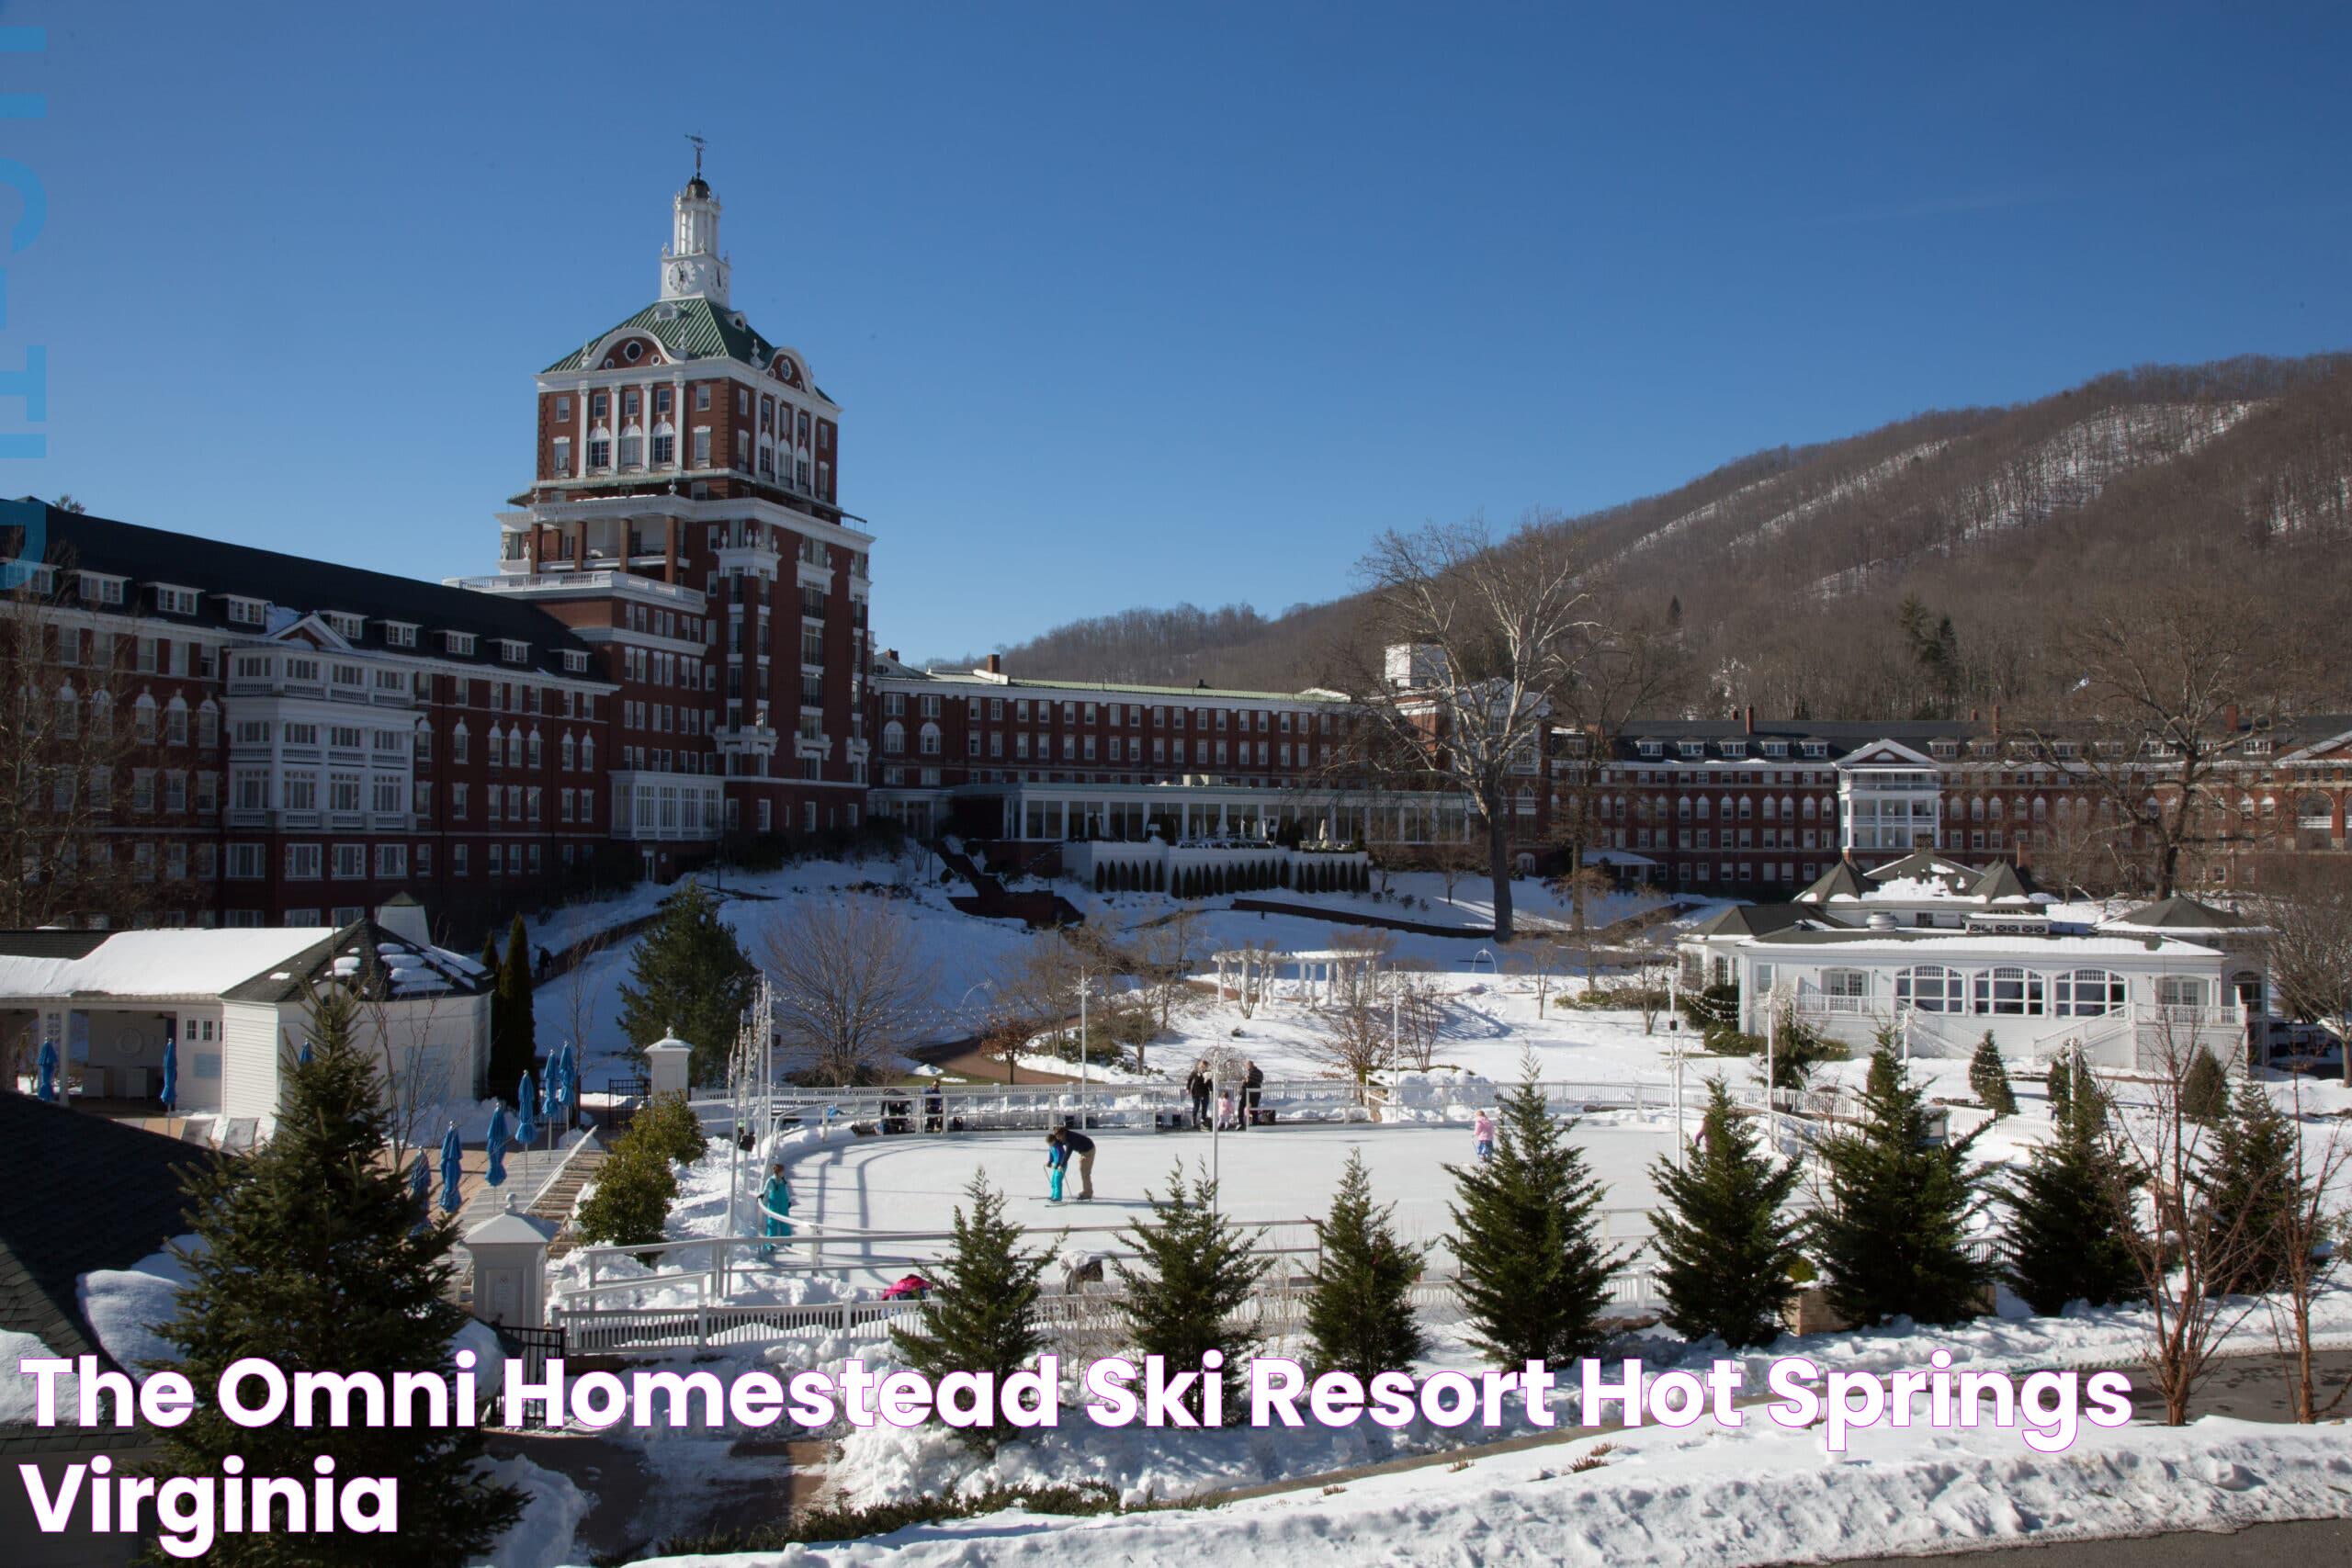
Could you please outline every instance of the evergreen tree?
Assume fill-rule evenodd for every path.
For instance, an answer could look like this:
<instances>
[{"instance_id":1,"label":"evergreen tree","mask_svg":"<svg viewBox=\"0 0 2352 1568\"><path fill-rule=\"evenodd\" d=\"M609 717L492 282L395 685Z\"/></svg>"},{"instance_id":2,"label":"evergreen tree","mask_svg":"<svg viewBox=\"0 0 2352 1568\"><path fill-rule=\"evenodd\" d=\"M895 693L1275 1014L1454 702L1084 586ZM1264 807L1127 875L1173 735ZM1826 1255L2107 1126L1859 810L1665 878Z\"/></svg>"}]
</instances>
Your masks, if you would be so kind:
<instances>
[{"instance_id":1,"label":"evergreen tree","mask_svg":"<svg viewBox=\"0 0 2352 1568\"><path fill-rule=\"evenodd\" d=\"M507 989L504 979L504 965L493 936L486 935L481 961L486 973L492 1083L491 1088L494 1094L503 1087L495 1079L500 1064L499 1042L506 1032Z\"/></svg>"},{"instance_id":2,"label":"evergreen tree","mask_svg":"<svg viewBox=\"0 0 2352 1568\"><path fill-rule=\"evenodd\" d=\"M1446 1168L1457 1181L1461 1200L1452 1211L1459 1230L1455 1243L1461 1293L1473 1331L1471 1341L1508 1369L1536 1358L1556 1366L1590 1353L1600 1344L1599 1320L1616 1258L1603 1252L1598 1240L1599 1212L1605 1190L1589 1174L1581 1151L1566 1141L1566 1127L1550 1118L1531 1059L1521 1084L1501 1096L1494 1156L1480 1166Z\"/></svg>"},{"instance_id":3,"label":"evergreen tree","mask_svg":"<svg viewBox=\"0 0 2352 1568\"><path fill-rule=\"evenodd\" d=\"M390 1155L388 1122L373 1054L356 1041L358 1009L348 993L330 989L311 1000L311 1060L285 1062L286 1098L275 1136L250 1156L212 1166L188 1182L193 1230L203 1245L180 1256L187 1275L174 1318L159 1330L198 1391L198 1408L184 1425L160 1433L157 1474L214 1478L229 1453L243 1456L248 1475L311 1479L313 1456L333 1451L342 1476L385 1476L399 1482L399 1533L220 1534L206 1561L215 1564L349 1564L375 1568L454 1568L485 1553L520 1511L523 1495L470 1474L482 1446L476 1428L353 1426L330 1432L279 1424L253 1429L233 1424L208 1397L229 1365L244 1357L268 1358L289 1375L305 1371L452 1373L451 1340L469 1319L448 1296L454 1225L423 1212Z\"/></svg>"},{"instance_id":4,"label":"evergreen tree","mask_svg":"<svg viewBox=\"0 0 2352 1568\"><path fill-rule=\"evenodd\" d=\"M659 1134L639 1136L641 1123L634 1123L616 1142L596 1171L594 1186L580 1204L573 1224L579 1238L592 1245L651 1245L666 1239L666 1217L677 1192L676 1174Z\"/></svg>"},{"instance_id":5,"label":"evergreen tree","mask_svg":"<svg viewBox=\"0 0 2352 1568\"><path fill-rule=\"evenodd\" d=\"M2046 1075L2045 1085L2053 1127L2065 1122L2073 1116L2072 1091L2074 1075L2072 1064L2066 1055L2063 1055L2052 1060Z\"/></svg>"},{"instance_id":6,"label":"evergreen tree","mask_svg":"<svg viewBox=\"0 0 2352 1568\"><path fill-rule=\"evenodd\" d=\"M2211 1127L2221 1123L2232 1110L2229 1088L2223 1068L2211 1052L2200 1047L2193 1049L2192 1059L2184 1077L2179 1092L2181 1113L2191 1121Z\"/></svg>"},{"instance_id":7,"label":"evergreen tree","mask_svg":"<svg viewBox=\"0 0 2352 1568\"><path fill-rule=\"evenodd\" d=\"M490 1074L493 1094L513 1095L524 1073L533 1070L537 1057L533 967L526 927L519 913L514 918L504 955L499 968L492 1004L492 1034Z\"/></svg>"},{"instance_id":8,"label":"evergreen tree","mask_svg":"<svg viewBox=\"0 0 2352 1568\"><path fill-rule=\"evenodd\" d=\"M1973 1055L1969 1069L1969 1082L1976 1099L1993 1111L1996 1119L2017 1114L2018 1104L2000 1053L1989 1030L1984 1032Z\"/></svg>"},{"instance_id":9,"label":"evergreen tree","mask_svg":"<svg viewBox=\"0 0 2352 1568\"><path fill-rule=\"evenodd\" d=\"M928 1271L933 1286L922 1303L921 1329L891 1328L891 1337L908 1367L934 1380L955 1371L993 1374L999 1388L1009 1375L1032 1361L1047 1345L1038 1321L1039 1280L1046 1255L1021 1251L1022 1227L1003 1216L1003 1198L977 1170L966 1190L971 1207L956 1206L953 1249ZM1002 1419L991 1425L958 1429L962 1440L989 1453L1022 1430Z\"/></svg>"},{"instance_id":10,"label":"evergreen tree","mask_svg":"<svg viewBox=\"0 0 2352 1568\"><path fill-rule=\"evenodd\" d=\"M2297 1167L2294 1128L2263 1087L2249 1078L2242 1079L2214 1128L2211 1154L2197 1184L2214 1215L2209 1294L2267 1292L2280 1285L2290 1261L2290 1219L2306 1196Z\"/></svg>"},{"instance_id":11,"label":"evergreen tree","mask_svg":"<svg viewBox=\"0 0 2352 1568\"><path fill-rule=\"evenodd\" d=\"M1781 1213L1802 1179L1798 1161L1778 1162L1763 1151L1752 1123L1736 1114L1724 1084L1713 1079L1698 1144L1685 1170L1662 1158L1653 1166L1653 1179L1664 1202L1652 1217L1668 1325L1692 1340L1713 1335L1734 1349L1768 1343L1780 1333L1781 1309L1795 1292L1790 1271L1800 1259L1801 1220Z\"/></svg>"},{"instance_id":12,"label":"evergreen tree","mask_svg":"<svg viewBox=\"0 0 2352 1568\"><path fill-rule=\"evenodd\" d=\"M755 972L731 929L718 916L717 903L699 883L689 880L665 902L662 919L641 938L633 959L630 982L620 987L622 1029L640 1047L673 1032L691 1045L690 1077L694 1083L712 1081L722 1070L754 986Z\"/></svg>"},{"instance_id":13,"label":"evergreen tree","mask_svg":"<svg viewBox=\"0 0 2352 1568\"><path fill-rule=\"evenodd\" d=\"M1172 1172L1167 1194L1146 1193L1154 1218L1135 1226L1128 1235L1138 1256L1137 1267L1114 1258L1112 1268L1131 1299L1128 1313L1136 1354L1162 1356L1170 1374L1200 1371L1207 1350L1222 1350L1223 1416L1228 1425L1246 1416L1246 1361L1260 1343L1256 1333L1229 1326L1228 1319L1250 1300L1269 1262L1250 1256L1250 1239L1216 1208L1217 1185L1203 1172L1188 1187L1180 1164ZM1198 1417L1204 1409L1198 1388L1184 1403Z\"/></svg>"},{"instance_id":14,"label":"evergreen tree","mask_svg":"<svg viewBox=\"0 0 2352 1568\"><path fill-rule=\"evenodd\" d=\"M1983 1206L1982 1178L1968 1171L1965 1156L1974 1135L1937 1147L1927 1144L1928 1115L1923 1094L1891 1051L1882 1046L1873 1057L1860 1129L1826 1137L1819 1148L1827 1171L1830 1202L1813 1215L1811 1240L1827 1276L1829 1303L1852 1323L1869 1326L1905 1314L1922 1324L1952 1324L1976 1316L1989 1270L1968 1255L1966 1224Z\"/></svg>"},{"instance_id":15,"label":"evergreen tree","mask_svg":"<svg viewBox=\"0 0 2352 1568\"><path fill-rule=\"evenodd\" d=\"M2013 1213L2007 1275L2018 1294L2039 1314L2054 1315L2076 1299L2098 1307L2142 1299L2144 1283L2124 1236L2132 1220L2130 1179L2103 1146L2104 1104L2098 1096L2085 1095L2079 1112L2070 1104L2066 1114L2054 1118L2052 1138L2034 1151L2004 1194Z\"/></svg>"},{"instance_id":16,"label":"evergreen tree","mask_svg":"<svg viewBox=\"0 0 2352 1568\"><path fill-rule=\"evenodd\" d=\"M1351 1154L1328 1219L1317 1223L1321 1254L1310 1280L1305 1323L1314 1372L1342 1370L1367 1382L1379 1372L1407 1369L1423 1351L1426 1343L1410 1303L1410 1289L1422 1274L1422 1254L1399 1241L1392 1226L1393 1205L1374 1206L1368 1178L1359 1152Z\"/></svg>"}]
</instances>

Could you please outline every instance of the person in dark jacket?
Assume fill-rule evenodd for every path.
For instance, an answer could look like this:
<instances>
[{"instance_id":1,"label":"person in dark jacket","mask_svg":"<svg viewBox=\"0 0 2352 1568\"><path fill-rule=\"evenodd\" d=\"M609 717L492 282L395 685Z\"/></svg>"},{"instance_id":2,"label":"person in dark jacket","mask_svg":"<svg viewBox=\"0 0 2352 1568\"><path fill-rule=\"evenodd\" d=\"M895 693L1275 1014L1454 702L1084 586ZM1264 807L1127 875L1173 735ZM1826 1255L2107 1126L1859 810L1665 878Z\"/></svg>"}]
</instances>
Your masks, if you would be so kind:
<instances>
[{"instance_id":1,"label":"person in dark jacket","mask_svg":"<svg viewBox=\"0 0 2352 1568\"><path fill-rule=\"evenodd\" d=\"M1093 1195L1091 1175L1096 1151L1095 1142L1081 1131L1065 1128L1057 1132L1068 1160L1075 1165L1080 1186L1077 1200L1080 1201L1091 1201Z\"/></svg>"},{"instance_id":2,"label":"person in dark jacket","mask_svg":"<svg viewBox=\"0 0 2352 1568\"><path fill-rule=\"evenodd\" d=\"M1213 1091L1207 1060L1204 1058L1198 1062L1185 1084L1192 1107L1192 1122L1194 1130L1204 1130L1208 1125L1209 1105Z\"/></svg>"},{"instance_id":3,"label":"person in dark jacket","mask_svg":"<svg viewBox=\"0 0 2352 1568\"><path fill-rule=\"evenodd\" d=\"M1256 1122L1264 1077L1262 1071L1253 1060L1246 1063L1244 1080L1243 1106L1240 1117L1241 1128L1246 1130Z\"/></svg>"}]
</instances>

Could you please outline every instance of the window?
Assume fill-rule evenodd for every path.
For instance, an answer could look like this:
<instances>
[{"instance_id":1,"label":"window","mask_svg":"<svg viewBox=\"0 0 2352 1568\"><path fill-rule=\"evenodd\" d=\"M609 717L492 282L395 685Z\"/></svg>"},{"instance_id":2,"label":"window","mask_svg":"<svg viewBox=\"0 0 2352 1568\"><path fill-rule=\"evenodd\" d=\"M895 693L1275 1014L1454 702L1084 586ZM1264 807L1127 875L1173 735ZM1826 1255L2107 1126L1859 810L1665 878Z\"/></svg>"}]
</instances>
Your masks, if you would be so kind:
<instances>
[{"instance_id":1,"label":"window","mask_svg":"<svg viewBox=\"0 0 2352 1568\"><path fill-rule=\"evenodd\" d=\"M2172 976L2159 976L2156 986L2158 1005L2169 1010L2199 1009L2209 1005L2207 982L2200 977Z\"/></svg>"},{"instance_id":2,"label":"window","mask_svg":"<svg viewBox=\"0 0 2352 1568\"><path fill-rule=\"evenodd\" d=\"M322 856L321 846L315 843L291 843L285 847L285 876L290 880L316 880L321 874Z\"/></svg>"},{"instance_id":3,"label":"window","mask_svg":"<svg viewBox=\"0 0 2352 1568\"><path fill-rule=\"evenodd\" d=\"M2006 1016L2040 1016L2045 1011L2043 976L2015 966L2000 966L1976 975L1973 981L1974 1010L1981 1015Z\"/></svg>"},{"instance_id":4,"label":"window","mask_svg":"<svg viewBox=\"0 0 2352 1568\"><path fill-rule=\"evenodd\" d=\"M1895 976L1895 998L1898 1009L1906 1006L1929 1013L1957 1013L1964 1010L1961 973L1944 966L1929 964L1902 969Z\"/></svg>"},{"instance_id":5,"label":"window","mask_svg":"<svg viewBox=\"0 0 2352 1568\"><path fill-rule=\"evenodd\" d=\"M166 586L157 586L156 591L157 610L162 613L187 615L196 615L198 606L198 596L196 590Z\"/></svg>"},{"instance_id":6,"label":"window","mask_svg":"<svg viewBox=\"0 0 2352 1568\"><path fill-rule=\"evenodd\" d=\"M334 876L344 879L359 879L367 876L367 846L363 844L339 843L334 846Z\"/></svg>"},{"instance_id":7,"label":"window","mask_svg":"<svg viewBox=\"0 0 2352 1568\"><path fill-rule=\"evenodd\" d=\"M2062 1017L2090 1017L2104 1016L2123 1011L2127 998L2123 976L2096 968L2060 973L2053 977L2053 1014Z\"/></svg>"}]
</instances>

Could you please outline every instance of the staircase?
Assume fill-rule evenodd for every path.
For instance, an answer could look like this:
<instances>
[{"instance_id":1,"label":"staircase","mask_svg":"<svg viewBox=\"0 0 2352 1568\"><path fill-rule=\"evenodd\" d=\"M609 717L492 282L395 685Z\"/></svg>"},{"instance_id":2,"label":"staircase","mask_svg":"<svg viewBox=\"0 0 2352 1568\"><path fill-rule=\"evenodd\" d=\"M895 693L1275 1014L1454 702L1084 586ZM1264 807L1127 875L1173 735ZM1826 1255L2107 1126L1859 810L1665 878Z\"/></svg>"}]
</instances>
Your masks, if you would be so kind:
<instances>
[{"instance_id":1,"label":"staircase","mask_svg":"<svg viewBox=\"0 0 2352 1568\"><path fill-rule=\"evenodd\" d=\"M932 846L944 865L962 878L974 889L969 897L950 897L949 903L959 910L982 917L1020 919L1035 930L1080 923L1084 918L1068 900L1054 893L1037 891L1012 894L998 878L982 870L968 854L949 848L944 840Z\"/></svg>"},{"instance_id":2,"label":"staircase","mask_svg":"<svg viewBox=\"0 0 2352 1568\"><path fill-rule=\"evenodd\" d=\"M548 1249L550 1261L564 1256L577 1245L571 1221L582 1190L591 1182L605 1158L605 1152L600 1145L580 1149L557 1177L542 1191L527 1212L531 1216L550 1222L559 1227Z\"/></svg>"}]
</instances>

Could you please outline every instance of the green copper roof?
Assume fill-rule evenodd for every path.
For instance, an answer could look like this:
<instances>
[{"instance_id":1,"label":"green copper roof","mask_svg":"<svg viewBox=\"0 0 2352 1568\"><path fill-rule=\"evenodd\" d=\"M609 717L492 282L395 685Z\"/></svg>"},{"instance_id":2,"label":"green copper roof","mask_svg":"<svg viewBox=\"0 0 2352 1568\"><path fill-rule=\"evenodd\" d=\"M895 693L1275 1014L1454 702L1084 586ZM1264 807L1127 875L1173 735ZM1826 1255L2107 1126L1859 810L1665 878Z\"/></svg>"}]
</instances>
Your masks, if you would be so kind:
<instances>
[{"instance_id":1,"label":"green copper roof","mask_svg":"<svg viewBox=\"0 0 2352 1568\"><path fill-rule=\"evenodd\" d=\"M773 344L753 329L741 311L718 306L706 298L695 297L655 302L592 339L543 371L548 374L589 368L588 355L615 331L639 330L656 339L673 357L687 360L726 357L763 370L784 345ZM826 396L821 388L813 388L820 398Z\"/></svg>"}]
</instances>

